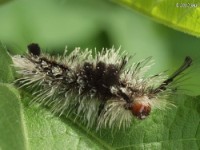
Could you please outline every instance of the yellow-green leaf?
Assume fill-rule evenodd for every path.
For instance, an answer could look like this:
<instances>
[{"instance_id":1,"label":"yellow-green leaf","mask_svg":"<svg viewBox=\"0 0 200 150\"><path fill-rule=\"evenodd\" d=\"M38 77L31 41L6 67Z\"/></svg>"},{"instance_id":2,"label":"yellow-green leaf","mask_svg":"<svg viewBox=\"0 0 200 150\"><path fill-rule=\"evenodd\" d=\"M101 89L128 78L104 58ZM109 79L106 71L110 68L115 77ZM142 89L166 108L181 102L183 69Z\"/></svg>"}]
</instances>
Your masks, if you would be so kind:
<instances>
[{"instance_id":1,"label":"yellow-green leaf","mask_svg":"<svg viewBox=\"0 0 200 150\"><path fill-rule=\"evenodd\" d=\"M161 1L155 0L150 0L146 1L142 0L113 0L116 2L138 11L152 17L155 20L170 27L189 34L194 35L199 37L200 35L200 19L199 21L200 15L200 4L199 0L185 1L179 0L173 1L175 0L159 0Z\"/></svg>"}]
</instances>

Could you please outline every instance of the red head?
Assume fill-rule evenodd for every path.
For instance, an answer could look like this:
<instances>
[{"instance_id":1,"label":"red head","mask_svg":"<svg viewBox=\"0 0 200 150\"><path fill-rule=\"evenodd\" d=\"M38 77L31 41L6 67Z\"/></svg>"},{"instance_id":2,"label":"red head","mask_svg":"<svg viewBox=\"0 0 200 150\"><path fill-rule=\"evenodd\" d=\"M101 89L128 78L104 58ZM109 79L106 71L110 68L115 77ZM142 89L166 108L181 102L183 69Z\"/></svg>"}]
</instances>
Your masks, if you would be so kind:
<instances>
[{"instance_id":1,"label":"red head","mask_svg":"<svg viewBox=\"0 0 200 150\"><path fill-rule=\"evenodd\" d=\"M147 96L143 96L136 98L131 104L130 106L129 104L129 109L130 109L133 115L139 119L144 119L150 114L151 110L151 104L150 106L149 100Z\"/></svg>"}]
</instances>

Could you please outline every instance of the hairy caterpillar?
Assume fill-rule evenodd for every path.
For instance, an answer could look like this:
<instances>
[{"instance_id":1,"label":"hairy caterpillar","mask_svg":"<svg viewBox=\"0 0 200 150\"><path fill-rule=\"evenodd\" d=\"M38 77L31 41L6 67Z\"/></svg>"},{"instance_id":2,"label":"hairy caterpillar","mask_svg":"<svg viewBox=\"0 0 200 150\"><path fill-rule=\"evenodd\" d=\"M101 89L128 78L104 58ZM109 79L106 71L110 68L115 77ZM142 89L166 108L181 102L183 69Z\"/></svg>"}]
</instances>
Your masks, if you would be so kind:
<instances>
[{"instance_id":1,"label":"hairy caterpillar","mask_svg":"<svg viewBox=\"0 0 200 150\"><path fill-rule=\"evenodd\" d=\"M144 119L150 114L152 107L161 108L162 104L167 105L166 96L173 91L173 80L181 73L191 65L192 61L191 57L186 57L183 63L171 76L167 77L162 73L151 76L145 77L144 74L151 66L151 58L148 58L132 65L129 69L125 68L126 65L130 57L123 54L120 57L119 50L114 49L102 50L102 52L96 52L94 57L92 56L92 52L88 50L81 52L79 48L77 48L67 56L65 52L63 56L52 56L42 53L38 44L33 43L27 46L29 53L23 56L18 55L12 56L13 64L17 71L22 76L14 82L21 88L25 88L29 89L34 97L32 101L51 106L53 112L61 114L74 114L82 116L83 122L87 124L88 127L95 125L97 129L106 127L111 128L115 126L119 128L126 128L130 126L133 118Z\"/></svg>"}]
</instances>

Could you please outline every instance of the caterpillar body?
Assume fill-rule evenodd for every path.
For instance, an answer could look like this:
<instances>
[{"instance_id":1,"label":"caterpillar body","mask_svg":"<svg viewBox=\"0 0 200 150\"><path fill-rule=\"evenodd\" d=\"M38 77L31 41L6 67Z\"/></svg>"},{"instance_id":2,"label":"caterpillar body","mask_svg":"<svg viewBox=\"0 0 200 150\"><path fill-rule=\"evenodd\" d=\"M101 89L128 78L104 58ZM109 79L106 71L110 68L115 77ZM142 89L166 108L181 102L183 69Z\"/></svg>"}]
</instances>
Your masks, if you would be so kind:
<instances>
[{"instance_id":1,"label":"caterpillar body","mask_svg":"<svg viewBox=\"0 0 200 150\"><path fill-rule=\"evenodd\" d=\"M18 55L12 56L13 64L19 74L21 75L15 82L19 87L29 89L34 97L32 101L37 102L41 104L50 106L50 107L54 113L65 114L67 115L74 114L82 117L83 122L89 127L96 126L97 129L102 128L111 128L115 127L122 128L126 128L130 126L133 118L144 119L148 116L153 108L161 108L168 103L166 99L167 95L172 92L173 80L181 73L191 65L192 61L191 57L186 57L183 63L172 75L168 77L162 73L151 76L144 76L145 72L152 67L151 57L132 65L129 69L126 66L130 58L130 57L125 54L119 54L120 50L111 49L103 50L95 53L95 56L92 56L92 52L89 50L82 52L77 48L67 56L65 52L63 56L52 56L42 53L38 44L33 43L28 46L28 52L25 56Z\"/></svg>"}]
</instances>

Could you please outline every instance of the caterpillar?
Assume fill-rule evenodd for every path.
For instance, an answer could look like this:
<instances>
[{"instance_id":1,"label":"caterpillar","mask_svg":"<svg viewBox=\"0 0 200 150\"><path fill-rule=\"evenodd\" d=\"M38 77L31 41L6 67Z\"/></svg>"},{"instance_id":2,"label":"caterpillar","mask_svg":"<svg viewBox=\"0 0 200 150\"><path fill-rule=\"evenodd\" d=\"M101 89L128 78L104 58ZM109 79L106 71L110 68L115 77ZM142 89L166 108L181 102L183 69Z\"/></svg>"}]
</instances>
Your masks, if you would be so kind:
<instances>
[{"instance_id":1,"label":"caterpillar","mask_svg":"<svg viewBox=\"0 0 200 150\"><path fill-rule=\"evenodd\" d=\"M50 106L53 113L57 113L60 115L66 114L67 115L75 114L75 116L80 116L85 124L89 127L95 126L97 129L104 128L111 128L115 127L120 128L126 128L131 125L133 118L144 119L149 116L153 108L161 109L169 104L166 97L171 93L173 93L173 83L176 77L189 67L192 63L192 60L188 55L182 64L172 75L168 76L163 72L152 76L145 76L145 74L151 67L153 63L151 57L145 59L139 62L133 64L127 69L127 64L131 57L123 53L120 54L120 49L116 50L114 48L103 50L100 52L95 52L94 57L91 50L82 51L78 47L67 56L66 52L61 56L52 56L48 54L42 53L39 45L35 43L28 44L28 53L24 55L16 55L12 56L13 65L20 76L14 83L20 88L29 89L33 96L32 102L36 102L40 104Z\"/></svg>"}]
</instances>

